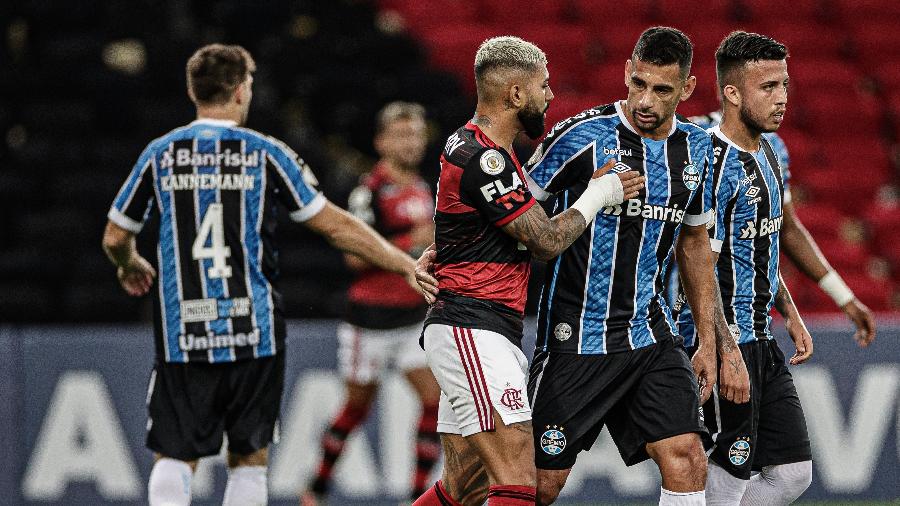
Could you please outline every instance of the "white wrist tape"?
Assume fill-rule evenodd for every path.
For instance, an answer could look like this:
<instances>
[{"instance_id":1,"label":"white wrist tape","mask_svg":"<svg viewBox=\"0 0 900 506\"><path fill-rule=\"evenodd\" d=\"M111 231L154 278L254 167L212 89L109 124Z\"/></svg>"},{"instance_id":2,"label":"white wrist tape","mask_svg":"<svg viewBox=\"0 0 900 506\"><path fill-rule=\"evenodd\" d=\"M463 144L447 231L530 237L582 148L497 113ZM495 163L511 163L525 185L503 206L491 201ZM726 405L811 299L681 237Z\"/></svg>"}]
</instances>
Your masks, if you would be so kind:
<instances>
[{"instance_id":1,"label":"white wrist tape","mask_svg":"<svg viewBox=\"0 0 900 506\"><path fill-rule=\"evenodd\" d=\"M820 280L818 284L823 291L830 296L839 307L842 307L853 300L855 296L850 288L846 284L837 272L831 270Z\"/></svg>"},{"instance_id":2,"label":"white wrist tape","mask_svg":"<svg viewBox=\"0 0 900 506\"><path fill-rule=\"evenodd\" d=\"M585 220L589 223L594 219L601 208L621 204L624 199L624 191L620 178L615 174L607 173L599 178L591 179L588 183L587 187L583 194L572 204L571 208L576 209L584 216Z\"/></svg>"}]
</instances>

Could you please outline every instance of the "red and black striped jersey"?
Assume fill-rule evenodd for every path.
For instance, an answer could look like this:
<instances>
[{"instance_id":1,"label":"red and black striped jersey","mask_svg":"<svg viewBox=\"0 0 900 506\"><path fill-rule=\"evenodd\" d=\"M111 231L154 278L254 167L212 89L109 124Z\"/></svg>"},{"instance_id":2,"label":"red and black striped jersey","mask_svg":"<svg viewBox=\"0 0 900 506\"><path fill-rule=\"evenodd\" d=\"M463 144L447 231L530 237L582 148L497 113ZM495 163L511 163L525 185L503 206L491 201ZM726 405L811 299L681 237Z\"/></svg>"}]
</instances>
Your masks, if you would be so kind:
<instances>
[{"instance_id":1,"label":"red and black striped jersey","mask_svg":"<svg viewBox=\"0 0 900 506\"><path fill-rule=\"evenodd\" d=\"M406 184L398 184L383 164L376 164L372 171L363 177L360 185L349 195L348 210L355 216L368 224L402 250L413 253L412 232L418 226L430 226L434 205L433 195L427 184L419 177ZM346 321L359 327L384 329L401 327L423 321L425 310L425 302L421 294L409 286L402 275L371 267L357 273L348 292L348 307Z\"/></svg>"},{"instance_id":2,"label":"red and black striped jersey","mask_svg":"<svg viewBox=\"0 0 900 506\"><path fill-rule=\"evenodd\" d=\"M426 321L480 328L501 333L516 344L520 343L530 264L530 252L501 228L529 209L536 202L527 188L521 167L515 156L495 144L474 124L468 123L449 137L440 159L441 166L435 215L435 240L437 251L435 274L440 287L439 301L432 306Z\"/></svg>"}]
</instances>

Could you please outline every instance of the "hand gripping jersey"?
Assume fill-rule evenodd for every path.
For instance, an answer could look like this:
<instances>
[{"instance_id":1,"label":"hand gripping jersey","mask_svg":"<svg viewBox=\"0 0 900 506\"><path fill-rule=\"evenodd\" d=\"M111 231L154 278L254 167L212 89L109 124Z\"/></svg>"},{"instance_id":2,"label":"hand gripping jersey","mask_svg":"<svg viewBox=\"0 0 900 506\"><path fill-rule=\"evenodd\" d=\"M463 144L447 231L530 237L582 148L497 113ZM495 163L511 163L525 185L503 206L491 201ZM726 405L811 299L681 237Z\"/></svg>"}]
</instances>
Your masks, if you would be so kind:
<instances>
[{"instance_id":1,"label":"hand gripping jersey","mask_svg":"<svg viewBox=\"0 0 900 506\"><path fill-rule=\"evenodd\" d=\"M715 218L709 229L712 249L719 253L716 269L727 322L740 343L771 339L770 314L778 288L779 256L779 235L783 220L782 204L788 199L788 177L782 170L774 150L764 135L760 141L760 149L754 153L744 151L729 140L716 126L708 130L713 134L714 160L712 177ZM687 346L692 345L695 338L695 328L690 310L685 306L679 315L678 324Z\"/></svg>"},{"instance_id":2,"label":"hand gripping jersey","mask_svg":"<svg viewBox=\"0 0 900 506\"><path fill-rule=\"evenodd\" d=\"M364 177L361 183L350 195L348 206L350 212L373 227L377 231L404 251L412 252L411 233L416 226L430 225L434 208L433 196L427 184L419 177L409 184L397 185L383 165L376 165L372 171ZM374 329L398 328L421 322L425 313L425 302L422 295L408 285L404 276L372 267L357 273L348 293L349 304L346 321L356 326Z\"/></svg>"},{"instance_id":3,"label":"hand gripping jersey","mask_svg":"<svg viewBox=\"0 0 900 506\"><path fill-rule=\"evenodd\" d=\"M430 309L425 323L440 323L453 326L489 330L503 335L519 347L521 342L524 311L530 267L530 253L502 228L529 209L535 202L525 183L525 178L520 165L513 154L496 145L474 124L469 123L450 136L442 153L435 217L437 257L434 271L441 290L437 301Z\"/></svg>"},{"instance_id":4,"label":"hand gripping jersey","mask_svg":"<svg viewBox=\"0 0 900 506\"><path fill-rule=\"evenodd\" d=\"M277 275L277 256L274 243L277 203L285 207L294 221L308 220L323 208L327 199L316 189L316 180L308 166L288 147L274 139L227 121L200 119L149 143L108 211L110 220L125 229L138 234L151 209L159 213L158 274L158 297L154 301L157 356L168 362L225 362L276 355L283 346L284 328L280 295L272 285Z\"/></svg>"},{"instance_id":5,"label":"hand gripping jersey","mask_svg":"<svg viewBox=\"0 0 900 506\"><path fill-rule=\"evenodd\" d=\"M581 194L594 170L611 158L618 160L614 171L635 170L646 177L646 185L637 197L622 204L602 209L590 227L561 255L549 263L538 316L537 349L557 352L585 354L607 354L635 350L675 336L675 328L671 313L662 295L665 273L672 261L674 245L682 223L694 226L706 224L710 218L710 182L706 177L711 151L709 135L696 125L676 116L669 137L658 141L639 136L625 119L622 102L590 109L555 125L529 162L529 176L537 185L536 194L555 197L553 214L563 213Z\"/></svg>"}]
</instances>

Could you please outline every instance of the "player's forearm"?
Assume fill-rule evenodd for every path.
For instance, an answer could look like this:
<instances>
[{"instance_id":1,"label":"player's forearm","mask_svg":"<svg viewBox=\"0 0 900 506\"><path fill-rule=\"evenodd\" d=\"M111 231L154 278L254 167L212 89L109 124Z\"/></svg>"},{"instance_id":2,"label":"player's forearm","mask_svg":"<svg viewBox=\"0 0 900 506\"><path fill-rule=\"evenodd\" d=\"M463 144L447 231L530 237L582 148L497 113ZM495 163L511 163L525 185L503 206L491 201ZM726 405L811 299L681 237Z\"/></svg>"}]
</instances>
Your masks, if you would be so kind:
<instances>
[{"instance_id":1,"label":"player's forearm","mask_svg":"<svg viewBox=\"0 0 900 506\"><path fill-rule=\"evenodd\" d=\"M378 268L404 274L412 272L414 268L414 262L412 258L378 234L370 226L339 209L338 219L331 234L326 234L326 237L333 246L345 252L355 255L365 262Z\"/></svg>"},{"instance_id":2,"label":"player's forearm","mask_svg":"<svg viewBox=\"0 0 900 506\"><path fill-rule=\"evenodd\" d=\"M700 345L706 346L711 345L716 338L716 321L717 313L721 313L721 301L714 272L714 258L709 243L709 239L704 227L693 227L683 226L678 240L677 251L677 258L683 287L694 318ZM719 325L724 323L723 316Z\"/></svg>"},{"instance_id":3,"label":"player's forearm","mask_svg":"<svg viewBox=\"0 0 900 506\"><path fill-rule=\"evenodd\" d=\"M715 286L715 306L714 311L716 348L721 357L737 351L737 343L732 334L724 315L723 303L718 285Z\"/></svg>"},{"instance_id":4,"label":"player's forearm","mask_svg":"<svg viewBox=\"0 0 900 506\"><path fill-rule=\"evenodd\" d=\"M792 204L785 204L784 209L784 220L782 229L780 233L780 247L804 275L816 282L820 281L832 268L808 231L799 220Z\"/></svg>"},{"instance_id":5,"label":"player's forearm","mask_svg":"<svg viewBox=\"0 0 900 506\"><path fill-rule=\"evenodd\" d=\"M134 234L124 230L112 223L108 223L103 236L102 247L106 255L112 263L118 267L122 267L129 264L137 253L136 246L136 242Z\"/></svg>"},{"instance_id":6,"label":"player's forearm","mask_svg":"<svg viewBox=\"0 0 900 506\"><path fill-rule=\"evenodd\" d=\"M779 271L778 279L779 283L778 290L776 294L774 304L778 312L786 319L792 319L798 317L799 313L795 305L791 295Z\"/></svg>"},{"instance_id":7,"label":"player's forearm","mask_svg":"<svg viewBox=\"0 0 900 506\"><path fill-rule=\"evenodd\" d=\"M583 232L587 225L585 218L577 209L569 209L551 219L547 218L546 214L540 206L536 205L504 227L506 231L525 245L536 259L544 261L554 258L571 245Z\"/></svg>"}]
</instances>

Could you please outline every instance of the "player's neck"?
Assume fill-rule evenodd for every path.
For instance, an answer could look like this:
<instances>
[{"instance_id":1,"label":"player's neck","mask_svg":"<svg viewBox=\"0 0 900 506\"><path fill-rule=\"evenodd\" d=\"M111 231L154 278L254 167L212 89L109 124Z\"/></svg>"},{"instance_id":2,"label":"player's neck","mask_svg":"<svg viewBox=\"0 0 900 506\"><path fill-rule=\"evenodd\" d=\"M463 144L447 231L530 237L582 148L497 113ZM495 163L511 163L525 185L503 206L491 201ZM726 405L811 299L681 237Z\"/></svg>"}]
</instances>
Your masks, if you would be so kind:
<instances>
[{"instance_id":1,"label":"player's neck","mask_svg":"<svg viewBox=\"0 0 900 506\"><path fill-rule=\"evenodd\" d=\"M744 121L726 114L719 126L720 131L735 144L742 149L749 152L755 152L759 150L760 146L761 132L751 128Z\"/></svg>"},{"instance_id":2,"label":"player's neck","mask_svg":"<svg viewBox=\"0 0 900 506\"><path fill-rule=\"evenodd\" d=\"M508 114L502 114L487 107L478 107L475 114L471 122L479 127L479 128L492 142L508 151L512 150L513 141L521 130L521 126L516 116Z\"/></svg>"},{"instance_id":3,"label":"player's neck","mask_svg":"<svg viewBox=\"0 0 900 506\"><path fill-rule=\"evenodd\" d=\"M197 119L210 119L232 121L239 125L240 125L243 118L240 111L229 107L197 107Z\"/></svg>"},{"instance_id":4,"label":"player's neck","mask_svg":"<svg viewBox=\"0 0 900 506\"><path fill-rule=\"evenodd\" d=\"M392 180L397 184L402 185L406 185L411 183L415 180L418 173L414 167L407 167L393 162L387 158L382 158L379 162L384 168Z\"/></svg>"}]
</instances>

